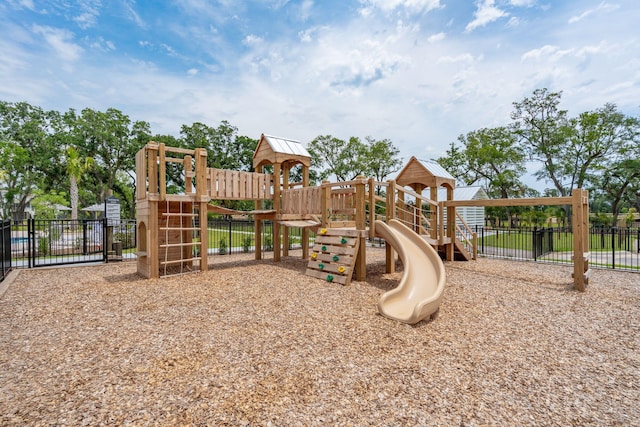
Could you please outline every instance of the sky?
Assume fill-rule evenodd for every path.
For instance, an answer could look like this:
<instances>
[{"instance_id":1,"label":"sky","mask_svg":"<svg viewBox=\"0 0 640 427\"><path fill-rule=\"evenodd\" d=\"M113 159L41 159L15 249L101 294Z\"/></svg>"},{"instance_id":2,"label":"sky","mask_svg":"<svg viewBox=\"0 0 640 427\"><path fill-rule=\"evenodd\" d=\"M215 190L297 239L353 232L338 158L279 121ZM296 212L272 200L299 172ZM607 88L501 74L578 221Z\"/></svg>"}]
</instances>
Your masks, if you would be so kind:
<instances>
[{"instance_id":1,"label":"sky","mask_svg":"<svg viewBox=\"0 0 640 427\"><path fill-rule=\"evenodd\" d=\"M508 125L514 104L541 88L563 92L560 107L573 116L613 103L627 115L640 116L640 0L617 0L199 0L155 1L148 0L0 0L0 100L12 102L24 101L51 111L117 108L132 119L150 122L152 133L179 136L181 126L201 122L216 128L224 119L238 128L239 134L257 139L264 133L308 143L319 135L388 139L398 147L405 162L412 156L425 160L439 158L460 135L482 128Z\"/></svg>"}]
</instances>

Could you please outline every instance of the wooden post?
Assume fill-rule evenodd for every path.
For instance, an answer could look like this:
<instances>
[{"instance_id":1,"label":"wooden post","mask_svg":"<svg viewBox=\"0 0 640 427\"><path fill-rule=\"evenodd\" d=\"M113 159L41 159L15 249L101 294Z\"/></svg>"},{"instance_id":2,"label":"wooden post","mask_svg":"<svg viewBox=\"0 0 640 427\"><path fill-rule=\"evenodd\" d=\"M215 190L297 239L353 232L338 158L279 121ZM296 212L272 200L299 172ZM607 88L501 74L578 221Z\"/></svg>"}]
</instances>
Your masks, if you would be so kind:
<instances>
[{"instance_id":1,"label":"wooden post","mask_svg":"<svg viewBox=\"0 0 640 427\"><path fill-rule=\"evenodd\" d=\"M276 219L273 224L273 239L274 261L278 263L281 259L281 247L280 224L277 219L281 212L281 202L280 198L281 192L281 167L280 163L273 163L273 177L274 181L273 184L274 188L273 201L273 207L276 213Z\"/></svg>"},{"instance_id":2,"label":"wooden post","mask_svg":"<svg viewBox=\"0 0 640 427\"><path fill-rule=\"evenodd\" d=\"M361 281L366 280L366 236L365 238L366 220L365 204L366 200L365 189L366 178L363 176L358 176L356 186L356 198L355 200L356 216L355 220L356 224L356 229L360 231L358 238L360 242L355 266L356 280Z\"/></svg>"},{"instance_id":3,"label":"wooden post","mask_svg":"<svg viewBox=\"0 0 640 427\"><path fill-rule=\"evenodd\" d=\"M420 230L422 214L422 205L423 201L421 197L415 199L416 201L414 211L414 217L413 222L414 226L414 230L417 234L421 234ZM417 183L414 190L417 194L421 196L424 189L424 185Z\"/></svg>"},{"instance_id":4,"label":"wooden post","mask_svg":"<svg viewBox=\"0 0 640 427\"><path fill-rule=\"evenodd\" d=\"M159 184L160 200L165 200L166 196L166 168L165 143L160 143L159 146Z\"/></svg>"},{"instance_id":5,"label":"wooden post","mask_svg":"<svg viewBox=\"0 0 640 427\"><path fill-rule=\"evenodd\" d=\"M148 159L147 163L148 167L148 193L156 195L159 193L158 184L158 146L155 144L147 144L148 148Z\"/></svg>"},{"instance_id":6,"label":"wooden post","mask_svg":"<svg viewBox=\"0 0 640 427\"><path fill-rule=\"evenodd\" d=\"M446 257L447 261L454 261L454 249L456 237L455 231L456 219L456 210L455 206L448 206L447 209L447 235L450 239L449 243L446 247ZM453 189L447 186L447 200L453 200Z\"/></svg>"},{"instance_id":7,"label":"wooden post","mask_svg":"<svg viewBox=\"0 0 640 427\"><path fill-rule=\"evenodd\" d=\"M283 256L287 257L289 254L289 227L284 226L286 227L282 227L282 238L283 252ZM287 190L289 187L289 179L290 169L288 165L283 165L282 170L282 178L283 176L282 185L283 190Z\"/></svg>"},{"instance_id":8,"label":"wooden post","mask_svg":"<svg viewBox=\"0 0 640 427\"><path fill-rule=\"evenodd\" d=\"M388 182L386 198L386 220L387 224L390 220L395 218L395 202L396 184L394 180L389 180ZM389 243L385 241L385 269L386 273L390 274L395 272L395 252L393 248Z\"/></svg>"},{"instance_id":9,"label":"wooden post","mask_svg":"<svg viewBox=\"0 0 640 427\"><path fill-rule=\"evenodd\" d=\"M321 227L325 228L329 228L331 219L330 220L331 200L331 189L329 181L326 180L322 182L321 191L321 200L322 220Z\"/></svg>"},{"instance_id":10,"label":"wooden post","mask_svg":"<svg viewBox=\"0 0 640 427\"><path fill-rule=\"evenodd\" d=\"M434 213L434 205L430 205L430 213L429 218L431 226L430 231L430 236L434 241L438 241L438 231L439 217L438 208ZM438 201L438 187L430 187L430 199L437 203Z\"/></svg>"},{"instance_id":11,"label":"wooden post","mask_svg":"<svg viewBox=\"0 0 640 427\"><path fill-rule=\"evenodd\" d=\"M201 201L199 205L199 222L201 226L200 229L200 271L208 271L208 213L207 208L208 202Z\"/></svg>"},{"instance_id":12,"label":"wooden post","mask_svg":"<svg viewBox=\"0 0 640 427\"><path fill-rule=\"evenodd\" d=\"M369 178L368 183L368 189L369 189L368 193L369 221L368 219L369 227L369 238L372 239L375 237L375 231L376 211L375 188L375 182L373 178Z\"/></svg>"},{"instance_id":13,"label":"wooden post","mask_svg":"<svg viewBox=\"0 0 640 427\"><path fill-rule=\"evenodd\" d=\"M256 215L254 217L255 233L254 237L255 253L255 260L262 260L262 220ZM262 200L255 200L255 209L258 210L262 209Z\"/></svg>"},{"instance_id":14,"label":"wooden post","mask_svg":"<svg viewBox=\"0 0 640 427\"><path fill-rule=\"evenodd\" d=\"M301 245L302 243L302 259L309 259L309 229L305 226L302 230L302 237L301 235L302 240ZM304 165L302 167L302 187L309 187L309 167Z\"/></svg>"},{"instance_id":15,"label":"wooden post","mask_svg":"<svg viewBox=\"0 0 640 427\"><path fill-rule=\"evenodd\" d=\"M589 249L588 219L588 192L580 189L574 189L572 192L572 221L573 225L574 265L574 270L573 274L574 282L574 289L584 292L588 283L589 263L590 254Z\"/></svg>"}]
</instances>

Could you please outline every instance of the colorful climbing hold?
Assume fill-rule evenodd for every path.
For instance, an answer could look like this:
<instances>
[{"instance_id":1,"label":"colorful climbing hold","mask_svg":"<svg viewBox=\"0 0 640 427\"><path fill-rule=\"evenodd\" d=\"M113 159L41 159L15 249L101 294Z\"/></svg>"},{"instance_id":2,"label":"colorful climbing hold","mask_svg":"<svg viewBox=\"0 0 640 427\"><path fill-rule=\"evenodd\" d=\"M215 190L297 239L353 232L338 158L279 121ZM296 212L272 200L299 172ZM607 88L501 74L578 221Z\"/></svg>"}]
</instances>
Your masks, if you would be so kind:
<instances>
[{"instance_id":1,"label":"colorful climbing hold","mask_svg":"<svg viewBox=\"0 0 640 427\"><path fill-rule=\"evenodd\" d=\"M325 234L327 233L327 229L326 228L322 228L320 231L320 234Z\"/></svg>"},{"instance_id":2,"label":"colorful climbing hold","mask_svg":"<svg viewBox=\"0 0 640 427\"><path fill-rule=\"evenodd\" d=\"M318 267L321 271L324 267L324 264L323 263L319 263L321 264L318 264Z\"/></svg>"},{"instance_id":3,"label":"colorful climbing hold","mask_svg":"<svg viewBox=\"0 0 640 427\"><path fill-rule=\"evenodd\" d=\"M331 275L328 275L326 279L328 282L332 282L334 279L335 278Z\"/></svg>"},{"instance_id":4,"label":"colorful climbing hold","mask_svg":"<svg viewBox=\"0 0 640 427\"><path fill-rule=\"evenodd\" d=\"M347 243L347 239L343 237L341 240L341 244L345 244Z\"/></svg>"},{"instance_id":5,"label":"colorful climbing hold","mask_svg":"<svg viewBox=\"0 0 640 427\"><path fill-rule=\"evenodd\" d=\"M344 266L340 266L338 269L339 274L340 273L344 273L346 269L345 268Z\"/></svg>"},{"instance_id":6,"label":"colorful climbing hold","mask_svg":"<svg viewBox=\"0 0 640 427\"><path fill-rule=\"evenodd\" d=\"M324 253L325 252L327 251L327 247L326 246L322 246L321 249Z\"/></svg>"},{"instance_id":7,"label":"colorful climbing hold","mask_svg":"<svg viewBox=\"0 0 640 427\"><path fill-rule=\"evenodd\" d=\"M311 255L311 259L315 260L316 258L317 260L317 253L312 253Z\"/></svg>"},{"instance_id":8,"label":"colorful climbing hold","mask_svg":"<svg viewBox=\"0 0 640 427\"><path fill-rule=\"evenodd\" d=\"M333 257L333 261L335 262L339 261L339 257L336 255L334 256Z\"/></svg>"}]
</instances>

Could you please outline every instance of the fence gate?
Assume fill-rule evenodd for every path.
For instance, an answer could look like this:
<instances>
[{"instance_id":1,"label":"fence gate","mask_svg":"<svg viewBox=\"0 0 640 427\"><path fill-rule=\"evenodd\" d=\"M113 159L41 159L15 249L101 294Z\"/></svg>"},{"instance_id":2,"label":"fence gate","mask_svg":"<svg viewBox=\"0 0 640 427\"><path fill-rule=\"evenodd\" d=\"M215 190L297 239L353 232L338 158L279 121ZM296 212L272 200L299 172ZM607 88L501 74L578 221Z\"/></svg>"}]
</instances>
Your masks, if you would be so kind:
<instances>
[{"instance_id":1,"label":"fence gate","mask_svg":"<svg viewBox=\"0 0 640 427\"><path fill-rule=\"evenodd\" d=\"M103 262L107 260L106 236L106 218L91 220L45 220L29 219L27 223L27 245L22 247L22 256L27 258L29 268L36 267L93 262Z\"/></svg>"}]
</instances>

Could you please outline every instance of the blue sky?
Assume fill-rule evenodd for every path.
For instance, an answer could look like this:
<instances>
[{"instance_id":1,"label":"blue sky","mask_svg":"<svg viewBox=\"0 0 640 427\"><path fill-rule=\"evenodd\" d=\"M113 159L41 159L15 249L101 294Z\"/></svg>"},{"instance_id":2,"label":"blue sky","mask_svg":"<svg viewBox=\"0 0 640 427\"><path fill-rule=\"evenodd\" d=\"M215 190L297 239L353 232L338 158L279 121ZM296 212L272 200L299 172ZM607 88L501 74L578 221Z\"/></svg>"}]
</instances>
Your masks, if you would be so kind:
<instances>
[{"instance_id":1,"label":"blue sky","mask_svg":"<svg viewBox=\"0 0 640 427\"><path fill-rule=\"evenodd\" d=\"M238 127L240 134L258 138L262 132L307 142L324 133L345 139L351 136L388 138L398 146L405 161L412 155L422 159L438 158L459 135L476 129L508 124L512 105L542 87L563 92L561 107L576 115L612 102L628 115L640 115L640 3L636 0L477 0L321 0L173 1L88 0L73 1L1 0L0 5L0 100L25 101L51 110L118 108L135 120L150 121L153 133L178 135L181 125L199 121L216 127L223 119Z\"/></svg>"}]
</instances>

